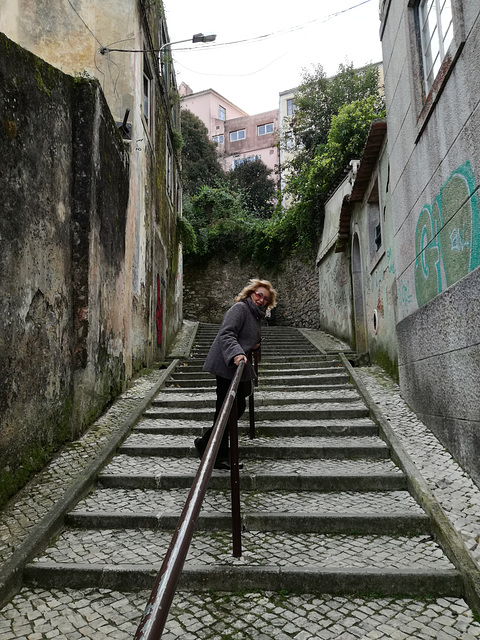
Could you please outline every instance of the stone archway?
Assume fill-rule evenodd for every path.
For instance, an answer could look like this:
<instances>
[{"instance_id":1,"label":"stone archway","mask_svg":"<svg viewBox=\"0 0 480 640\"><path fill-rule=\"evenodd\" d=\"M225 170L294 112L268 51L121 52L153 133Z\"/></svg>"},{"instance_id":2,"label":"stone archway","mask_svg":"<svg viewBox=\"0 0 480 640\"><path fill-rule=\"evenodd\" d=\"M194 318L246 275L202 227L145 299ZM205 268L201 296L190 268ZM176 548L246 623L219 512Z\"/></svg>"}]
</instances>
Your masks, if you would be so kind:
<instances>
[{"instance_id":1,"label":"stone archway","mask_svg":"<svg viewBox=\"0 0 480 640\"><path fill-rule=\"evenodd\" d=\"M353 296L354 330L355 335L356 349L359 354L367 351L366 321L365 314L363 279L359 234L355 232L352 243L352 274Z\"/></svg>"}]
</instances>

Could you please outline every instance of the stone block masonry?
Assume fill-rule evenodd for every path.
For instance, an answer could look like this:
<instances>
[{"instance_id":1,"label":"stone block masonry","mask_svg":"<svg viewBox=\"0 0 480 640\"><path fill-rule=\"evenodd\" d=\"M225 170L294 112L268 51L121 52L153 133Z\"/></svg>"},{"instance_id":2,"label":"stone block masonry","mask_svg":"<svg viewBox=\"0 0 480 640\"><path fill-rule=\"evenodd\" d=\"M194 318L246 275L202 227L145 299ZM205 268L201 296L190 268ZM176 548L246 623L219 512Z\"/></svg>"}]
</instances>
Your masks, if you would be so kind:
<instances>
[{"instance_id":1,"label":"stone block masonry","mask_svg":"<svg viewBox=\"0 0 480 640\"><path fill-rule=\"evenodd\" d=\"M275 270L265 270L252 263L244 263L235 255L228 262L219 258L213 258L202 262L186 260L184 267L184 317L205 322L220 323L227 309L233 304L234 298L250 279L257 277L271 281L277 292L278 298L275 314L275 322L280 325L316 329L320 328L319 306L318 273L314 265L307 265L296 259L290 259L278 266Z\"/></svg>"}]
</instances>

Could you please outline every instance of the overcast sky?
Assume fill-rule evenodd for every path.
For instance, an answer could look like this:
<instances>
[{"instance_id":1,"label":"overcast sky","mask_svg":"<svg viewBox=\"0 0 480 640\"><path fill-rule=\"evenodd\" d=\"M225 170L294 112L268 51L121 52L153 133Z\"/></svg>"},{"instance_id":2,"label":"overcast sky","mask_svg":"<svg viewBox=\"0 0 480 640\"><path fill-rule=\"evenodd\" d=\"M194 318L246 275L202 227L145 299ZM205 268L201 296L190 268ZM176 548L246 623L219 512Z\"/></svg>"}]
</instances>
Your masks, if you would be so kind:
<instances>
[{"instance_id":1,"label":"overcast sky","mask_svg":"<svg viewBox=\"0 0 480 640\"><path fill-rule=\"evenodd\" d=\"M356 67L382 60L379 36L378 0L244 0L229 3L210 0L164 0L170 41L184 40L199 32L218 34L215 44L181 44L172 46L178 85L184 81L195 92L212 88L251 115L272 109L278 108L278 95L282 91L294 88L300 84L304 67L311 70L314 65L321 64L328 75L335 74L340 63L353 62Z\"/></svg>"}]
</instances>

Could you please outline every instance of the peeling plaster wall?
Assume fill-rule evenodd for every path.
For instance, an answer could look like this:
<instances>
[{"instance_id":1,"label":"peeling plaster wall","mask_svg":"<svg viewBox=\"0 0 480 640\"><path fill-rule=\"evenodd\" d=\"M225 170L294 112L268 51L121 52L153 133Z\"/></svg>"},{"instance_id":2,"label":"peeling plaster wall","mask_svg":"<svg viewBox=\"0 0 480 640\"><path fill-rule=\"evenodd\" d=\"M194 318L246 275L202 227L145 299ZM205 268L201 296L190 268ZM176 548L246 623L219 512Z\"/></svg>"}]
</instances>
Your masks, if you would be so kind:
<instances>
[{"instance_id":1,"label":"peeling plaster wall","mask_svg":"<svg viewBox=\"0 0 480 640\"><path fill-rule=\"evenodd\" d=\"M125 384L123 303L125 275L125 230L128 193L128 162L123 143L96 82L73 79L22 49L0 34L0 144L4 169L0 174L1 209L0 222L0 429L0 502L26 481L30 472L41 467L59 444L77 436L88 422L100 413Z\"/></svg>"}]
</instances>

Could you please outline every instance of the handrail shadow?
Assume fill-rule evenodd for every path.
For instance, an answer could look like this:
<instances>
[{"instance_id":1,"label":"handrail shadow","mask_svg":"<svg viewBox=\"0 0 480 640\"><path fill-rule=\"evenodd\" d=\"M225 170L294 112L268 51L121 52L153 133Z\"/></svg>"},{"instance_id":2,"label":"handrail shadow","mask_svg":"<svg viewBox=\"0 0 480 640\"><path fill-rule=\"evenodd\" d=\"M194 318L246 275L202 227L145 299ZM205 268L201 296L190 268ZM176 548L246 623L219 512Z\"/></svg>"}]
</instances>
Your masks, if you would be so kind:
<instances>
[{"instance_id":1,"label":"handrail shadow","mask_svg":"<svg viewBox=\"0 0 480 640\"><path fill-rule=\"evenodd\" d=\"M157 640L161 637L184 563L189 550L195 526L211 476L224 431L228 422L230 430L230 451L232 518L232 542L234 557L241 557L241 530L238 453L237 408L237 393L245 363L241 362L238 366L224 402L214 426L212 433L191 488L168 550L158 574L148 602L133 640ZM253 404L249 409L253 415Z\"/></svg>"}]
</instances>

